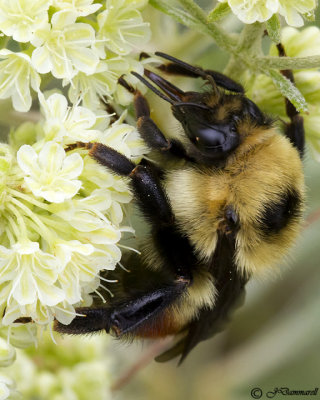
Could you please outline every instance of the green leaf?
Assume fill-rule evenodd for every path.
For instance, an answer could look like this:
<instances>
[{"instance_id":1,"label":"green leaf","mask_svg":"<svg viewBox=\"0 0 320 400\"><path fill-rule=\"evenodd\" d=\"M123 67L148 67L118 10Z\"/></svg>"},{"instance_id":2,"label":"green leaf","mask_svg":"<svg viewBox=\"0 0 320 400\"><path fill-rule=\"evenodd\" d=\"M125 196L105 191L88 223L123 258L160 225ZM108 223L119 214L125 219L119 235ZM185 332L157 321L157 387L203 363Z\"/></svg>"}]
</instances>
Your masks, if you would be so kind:
<instances>
[{"instance_id":1,"label":"green leaf","mask_svg":"<svg viewBox=\"0 0 320 400\"><path fill-rule=\"evenodd\" d=\"M267 29L269 36L273 42L277 44L280 43L281 39L281 27L280 20L277 14L274 14L266 23Z\"/></svg>"},{"instance_id":2,"label":"green leaf","mask_svg":"<svg viewBox=\"0 0 320 400\"><path fill-rule=\"evenodd\" d=\"M209 14L207 18L208 20L208 22L215 22L220 20L227 16L230 12L231 10L228 4L229 3L219 3Z\"/></svg>"},{"instance_id":3,"label":"green leaf","mask_svg":"<svg viewBox=\"0 0 320 400\"><path fill-rule=\"evenodd\" d=\"M275 84L285 98L286 97L293 104L298 111L303 112L309 111L308 110L307 104L305 99L301 93L292 82L285 77L279 72L275 70L269 70L268 72L264 71L264 73L270 76Z\"/></svg>"},{"instance_id":4,"label":"green leaf","mask_svg":"<svg viewBox=\"0 0 320 400\"><path fill-rule=\"evenodd\" d=\"M320 67L320 55L314 55L316 56L296 57L283 57L267 56L257 57L253 64L262 69L270 68L281 69L305 69L316 68Z\"/></svg>"}]
</instances>

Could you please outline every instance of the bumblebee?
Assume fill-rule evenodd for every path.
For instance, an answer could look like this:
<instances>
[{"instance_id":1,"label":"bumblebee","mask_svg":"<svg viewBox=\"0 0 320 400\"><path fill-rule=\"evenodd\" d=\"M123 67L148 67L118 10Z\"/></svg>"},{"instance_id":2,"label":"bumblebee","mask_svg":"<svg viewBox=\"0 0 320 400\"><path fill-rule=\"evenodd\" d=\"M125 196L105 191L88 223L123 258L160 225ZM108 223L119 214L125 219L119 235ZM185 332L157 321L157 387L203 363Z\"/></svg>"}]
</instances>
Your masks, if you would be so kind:
<instances>
[{"instance_id":1,"label":"bumblebee","mask_svg":"<svg viewBox=\"0 0 320 400\"><path fill-rule=\"evenodd\" d=\"M56 321L55 329L61 333L81 334L103 330L117 337L154 338L177 334L177 344L156 359L164 361L180 355L181 362L196 345L222 329L231 312L238 306L244 295L246 282L254 275L266 271L274 271L278 262L288 253L300 230L304 197L304 180L301 160L304 152L304 136L303 119L287 99L287 112L291 121L285 125L284 136L278 132L272 119L265 115L245 94L242 86L221 73L196 67L158 51L157 56L168 61L157 68L164 73L203 79L209 87L205 92L183 91L156 73L146 69L144 76L131 72L157 95L170 104L173 115L181 127L181 140L167 139L151 118L148 102L140 92L127 83L123 77L118 82L134 94L134 104L139 132L148 147L161 155L162 167L144 159L137 165L113 149L101 143L76 143L68 146L69 151L82 147L88 149L90 156L114 173L129 178L136 202L150 226L150 233L141 251L141 256L132 256L126 261L132 273L120 272L120 290L108 304L76 309L79 315L67 326Z\"/></svg>"}]
</instances>

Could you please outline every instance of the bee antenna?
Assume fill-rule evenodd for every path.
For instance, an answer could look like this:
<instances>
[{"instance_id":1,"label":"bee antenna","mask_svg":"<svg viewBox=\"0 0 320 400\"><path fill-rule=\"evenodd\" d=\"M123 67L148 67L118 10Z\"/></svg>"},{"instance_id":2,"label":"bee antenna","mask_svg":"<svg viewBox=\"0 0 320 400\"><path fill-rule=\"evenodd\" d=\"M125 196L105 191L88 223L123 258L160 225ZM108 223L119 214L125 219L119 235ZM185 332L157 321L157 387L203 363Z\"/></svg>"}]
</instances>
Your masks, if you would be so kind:
<instances>
[{"instance_id":1,"label":"bee antenna","mask_svg":"<svg viewBox=\"0 0 320 400\"><path fill-rule=\"evenodd\" d=\"M143 83L151 90L157 95L164 100L168 102L173 105L176 103L168 97L164 95L156 88L147 81L144 77L137 73L133 71L131 71L131 74L135 76L137 78Z\"/></svg>"},{"instance_id":2,"label":"bee antenna","mask_svg":"<svg viewBox=\"0 0 320 400\"><path fill-rule=\"evenodd\" d=\"M207 79L207 76L208 74L200 68L195 67L183 61L164 53L156 51L155 54L157 56L165 59L174 63L175 64L180 66L186 70L189 71L197 76Z\"/></svg>"}]
</instances>

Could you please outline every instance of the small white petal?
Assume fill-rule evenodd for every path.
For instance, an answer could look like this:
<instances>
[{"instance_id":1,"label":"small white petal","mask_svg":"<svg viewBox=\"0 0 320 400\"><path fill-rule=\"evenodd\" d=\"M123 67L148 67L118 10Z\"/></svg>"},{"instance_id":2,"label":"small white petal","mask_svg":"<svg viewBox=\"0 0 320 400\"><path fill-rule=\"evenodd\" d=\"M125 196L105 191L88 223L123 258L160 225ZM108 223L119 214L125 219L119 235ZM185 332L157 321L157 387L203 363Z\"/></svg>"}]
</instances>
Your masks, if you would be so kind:
<instances>
[{"instance_id":1,"label":"small white petal","mask_svg":"<svg viewBox=\"0 0 320 400\"><path fill-rule=\"evenodd\" d=\"M103 248L106 250L97 249L92 255L91 255L87 258L91 261L89 262L97 267L101 266L100 267L100 269L105 269L112 270L114 269L117 262L120 261L121 257L121 252L119 248L117 246L113 245L109 245Z\"/></svg>"},{"instance_id":2,"label":"small white petal","mask_svg":"<svg viewBox=\"0 0 320 400\"><path fill-rule=\"evenodd\" d=\"M43 46L44 47L39 47L34 50L31 57L32 63L34 67L39 73L44 74L48 73L50 72L52 68L52 64L50 54L47 48Z\"/></svg>"},{"instance_id":3,"label":"small white petal","mask_svg":"<svg viewBox=\"0 0 320 400\"><path fill-rule=\"evenodd\" d=\"M47 284L46 282L39 280L37 280L37 289L38 297L42 304L44 304L48 306L54 306L61 302L65 299L65 294L63 290L53 285Z\"/></svg>"},{"instance_id":4,"label":"small white petal","mask_svg":"<svg viewBox=\"0 0 320 400\"><path fill-rule=\"evenodd\" d=\"M115 201L113 201L109 211L109 214L111 219L115 224L119 224L122 222L123 218L123 212L121 207L119 203Z\"/></svg>"},{"instance_id":5,"label":"small white petal","mask_svg":"<svg viewBox=\"0 0 320 400\"><path fill-rule=\"evenodd\" d=\"M65 195L65 199L67 199L71 198L80 190L82 183L80 180L72 180L72 181L61 178L58 178L55 183Z\"/></svg>"},{"instance_id":6,"label":"small white petal","mask_svg":"<svg viewBox=\"0 0 320 400\"><path fill-rule=\"evenodd\" d=\"M12 95L12 101L14 109L20 112L25 112L29 111L30 108L32 103L32 99L30 93L29 85L25 88L18 86L17 85L16 90Z\"/></svg>"},{"instance_id":7,"label":"small white petal","mask_svg":"<svg viewBox=\"0 0 320 400\"><path fill-rule=\"evenodd\" d=\"M82 173L83 167L83 161L80 155L76 153L67 156L63 162L61 171L60 176L64 178L65 179L72 179L76 178Z\"/></svg>"},{"instance_id":8,"label":"small white petal","mask_svg":"<svg viewBox=\"0 0 320 400\"><path fill-rule=\"evenodd\" d=\"M65 157L65 152L62 146L54 142L47 142L42 149L39 154L39 165L42 170L55 171L59 172L58 171L61 167Z\"/></svg>"},{"instance_id":9,"label":"small white petal","mask_svg":"<svg viewBox=\"0 0 320 400\"><path fill-rule=\"evenodd\" d=\"M285 7L287 8L280 9L280 14L284 15L286 21L288 25L295 27L300 27L304 25L304 23L303 19L299 13L294 9L290 7Z\"/></svg>"},{"instance_id":10,"label":"small white petal","mask_svg":"<svg viewBox=\"0 0 320 400\"><path fill-rule=\"evenodd\" d=\"M29 145L24 145L22 146L21 146L17 153L17 160L20 168L22 169L24 173L28 175L35 176L38 174L38 156L34 149Z\"/></svg>"},{"instance_id":11,"label":"small white petal","mask_svg":"<svg viewBox=\"0 0 320 400\"><path fill-rule=\"evenodd\" d=\"M63 288L66 297L66 301L67 301L72 304L78 303L82 300L81 295L81 288L79 278L79 274L74 269L70 268L66 268L63 273L62 275L61 273L59 280Z\"/></svg>"},{"instance_id":12,"label":"small white petal","mask_svg":"<svg viewBox=\"0 0 320 400\"><path fill-rule=\"evenodd\" d=\"M100 244L105 245L117 243L120 239L121 237L121 233L118 229L114 228L110 225L108 226L103 226L105 227L90 232L90 240L95 244ZM85 237L83 233L81 236ZM79 235L80 237L80 232L79 231Z\"/></svg>"},{"instance_id":13,"label":"small white petal","mask_svg":"<svg viewBox=\"0 0 320 400\"><path fill-rule=\"evenodd\" d=\"M79 200L80 206L80 207L84 207L89 209L92 208L99 211L104 212L108 210L111 204L111 196L108 191L101 189L95 189L91 194L91 195L86 197L86 198Z\"/></svg>"},{"instance_id":14,"label":"small white petal","mask_svg":"<svg viewBox=\"0 0 320 400\"><path fill-rule=\"evenodd\" d=\"M89 75L94 73L98 64L99 60L99 59L98 55L93 52L93 50L86 48L78 47L80 48L70 49L68 51L68 55L70 58L73 64L78 70L83 72Z\"/></svg>"},{"instance_id":15,"label":"small white petal","mask_svg":"<svg viewBox=\"0 0 320 400\"><path fill-rule=\"evenodd\" d=\"M38 250L39 252L39 244L38 242L34 242L29 241L25 242L19 242L15 244L12 246L13 250L17 252L20 255L28 255L36 253Z\"/></svg>"},{"instance_id":16,"label":"small white petal","mask_svg":"<svg viewBox=\"0 0 320 400\"><path fill-rule=\"evenodd\" d=\"M46 99L47 104L46 105L49 112L50 117L55 117L62 120L65 116L68 110L68 104L67 99L63 95L56 93L55 93L48 97L47 101Z\"/></svg>"},{"instance_id":17,"label":"small white petal","mask_svg":"<svg viewBox=\"0 0 320 400\"><path fill-rule=\"evenodd\" d=\"M36 288L35 284L34 279L30 271L31 270L24 270L18 278L19 279L13 293L13 297L20 305L24 305L33 303L36 299ZM15 285L15 281L13 284Z\"/></svg>"},{"instance_id":18,"label":"small white petal","mask_svg":"<svg viewBox=\"0 0 320 400\"><path fill-rule=\"evenodd\" d=\"M75 23L76 20L78 16L76 12L74 11L66 10L62 10L64 11L59 11L53 14L51 21L52 26L56 29L62 29L66 26Z\"/></svg>"},{"instance_id":19,"label":"small white petal","mask_svg":"<svg viewBox=\"0 0 320 400\"><path fill-rule=\"evenodd\" d=\"M46 200L53 203L61 203L68 199L72 198L79 190L81 186L82 182L80 181L69 181L61 179L55 181L56 188L55 186L53 189L46 189L41 187L35 183L28 183L29 188L31 189L35 196L42 197ZM24 179L27 180L27 178Z\"/></svg>"},{"instance_id":20,"label":"small white petal","mask_svg":"<svg viewBox=\"0 0 320 400\"><path fill-rule=\"evenodd\" d=\"M96 122L97 118L93 111L90 110L84 107L79 106L77 107L73 107L72 112L72 114L70 118L70 125L72 122L72 130L81 128L81 130L91 128Z\"/></svg>"}]
</instances>

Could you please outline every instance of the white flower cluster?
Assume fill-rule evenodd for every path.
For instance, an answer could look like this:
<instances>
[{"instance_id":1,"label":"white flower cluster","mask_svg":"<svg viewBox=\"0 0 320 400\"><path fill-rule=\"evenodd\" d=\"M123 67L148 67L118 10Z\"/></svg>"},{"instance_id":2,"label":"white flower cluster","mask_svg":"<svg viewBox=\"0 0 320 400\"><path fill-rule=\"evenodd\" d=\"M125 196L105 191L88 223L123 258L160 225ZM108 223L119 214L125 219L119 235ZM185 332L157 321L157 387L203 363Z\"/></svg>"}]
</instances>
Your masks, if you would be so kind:
<instances>
[{"instance_id":1,"label":"white flower cluster","mask_svg":"<svg viewBox=\"0 0 320 400\"><path fill-rule=\"evenodd\" d=\"M70 99L76 101L82 99L86 107L93 109L99 107L99 98L111 96L116 89L116 82L120 75L134 69L142 69L141 65L128 56L137 45L141 46L148 41L150 34L148 23L143 22L140 10L148 1L142 0L109 0L93 3L93 0L35 0L31 2L26 0L0 0L0 30L3 43L9 42L11 38L19 44L21 51L5 49L0 50L0 99L12 98L13 106L17 111L25 112L30 109L32 102L30 89L39 92L44 77L48 84L48 76L63 80L63 85L70 85Z\"/></svg>"},{"instance_id":2,"label":"white flower cluster","mask_svg":"<svg viewBox=\"0 0 320 400\"><path fill-rule=\"evenodd\" d=\"M285 18L288 25L298 27L303 25L303 19L300 14L307 16L311 16L317 5L317 0L218 0L221 2L227 2L235 15L243 22L249 24L256 22L263 22L269 20L274 14L278 13Z\"/></svg>"},{"instance_id":3,"label":"white flower cluster","mask_svg":"<svg viewBox=\"0 0 320 400\"><path fill-rule=\"evenodd\" d=\"M109 297L109 289L105 286L106 272L114 269L121 256L119 241L124 231L132 232L132 228L123 226L123 206L132 199L126 180L113 175L90 158L85 150L66 153L66 146L77 141L98 141L114 148L137 162L145 150L135 128L123 122L125 115L112 124L110 116L104 109L106 100L116 100L116 104L127 105L131 96L122 88L118 89L117 80L123 73L128 75L127 80L133 84L138 81L128 73L133 70L143 74L143 65L132 55L139 52L150 36L149 25L143 21L140 11L148 0L0 0L0 100L11 99L15 111L26 112L39 100L42 120L38 112L36 122L24 122L15 129L11 127L8 143L0 143L0 313L2 317L0 328L0 367L9 366L16 358L15 348L34 344L38 328L50 325L54 318L67 325L75 316L75 306L90 306L93 292L103 299ZM61 393L69 392L68 398L78 398L77 389L69 385L76 379L92 386L94 379L85 380L80 365L68 374ZM11 377L0 376L0 399L19 397L20 381L17 390ZM55 89L45 93L49 83L51 87L67 87L69 99ZM5 117L6 107L1 107L2 121ZM104 370L92 363L88 368ZM106 383L98 389L106 394ZM105 382L104 378L97 372L95 376ZM18 118L30 119L31 113ZM34 323L23 325L18 323L30 321ZM101 393L94 398L106 398Z\"/></svg>"},{"instance_id":4,"label":"white flower cluster","mask_svg":"<svg viewBox=\"0 0 320 400\"><path fill-rule=\"evenodd\" d=\"M85 150L66 153L66 146L77 141L98 141L114 148L131 159L139 161L145 149L136 129L124 122L125 115L112 124L101 100L114 98L123 105L131 98L116 84L120 76L134 70L143 73L143 65L133 57L132 52L149 39L149 25L142 20L140 9L148 2L144 0L108 0L99 2L91 0L0 0L0 30L2 50L0 50L0 99L12 98L13 109L22 113L30 110L33 100L39 100L42 119L38 122L25 122L15 129L11 128L8 143L0 143L0 313L2 317L0 329L0 366L9 366L15 359L15 347L21 347L21 342L28 346L35 339L38 326L47 327L55 319L67 325L75 316L75 306L90 306L93 292L102 298L109 296L109 289L105 286L106 272L114 269L121 256L119 241L124 231L132 232L132 228L123 226L123 208L132 198L126 181L112 174L89 157ZM14 396L15 390L14 381L0 376L0 399ZM70 85L68 91L69 99L56 90L44 94L45 86L60 78L62 87ZM18 335L20 321L24 322L33 320L32 328L27 323L28 335ZM127 76L130 83L136 82L134 76Z\"/></svg>"},{"instance_id":5,"label":"white flower cluster","mask_svg":"<svg viewBox=\"0 0 320 400\"><path fill-rule=\"evenodd\" d=\"M76 141L99 141L115 148L130 158L140 157L144 149L135 129L119 120L110 127L108 114L103 110L101 100L116 94L117 78L133 69L143 73L143 65L130 54L149 39L149 25L142 20L140 9L146 5L147 0L108 0L100 2L89 0L0 0L0 28L2 49L0 53L0 99L11 98L15 111L26 112L31 108L33 95L39 98L43 119L39 124L27 122L11 133L9 144L0 144L0 309L3 325L10 325L19 317L30 317L36 323L46 325L55 318L67 324L74 316L74 305L91 302L88 295L100 286L100 271L114 268L120 258L121 253L117 244L124 228L120 226L123 218L121 205L130 201L131 197L126 183L99 166L84 152L65 153L65 146ZM69 98L74 106L68 106L68 98L57 92L46 98L42 92L52 79L61 79L62 86L70 85Z\"/></svg>"},{"instance_id":6,"label":"white flower cluster","mask_svg":"<svg viewBox=\"0 0 320 400\"><path fill-rule=\"evenodd\" d=\"M135 128L119 120L109 127L107 116L98 116L92 111L82 106L68 107L66 98L60 94L55 93L46 99L40 96L44 120L36 124L26 123L10 134L10 144L0 144L0 185L1 191L0 226L0 311L3 325L9 325L21 317L30 317L38 324L49 324L54 318L68 324L75 316L74 305L90 303L90 294L102 286L99 275L102 270L114 269L121 256L118 244L122 231L131 229L120 226L123 216L121 205L130 201L131 195L124 180L111 174L88 156L86 151L67 154L64 149L67 144L78 139L98 141L109 145L131 158L136 158L142 155L144 148Z\"/></svg>"}]
</instances>

